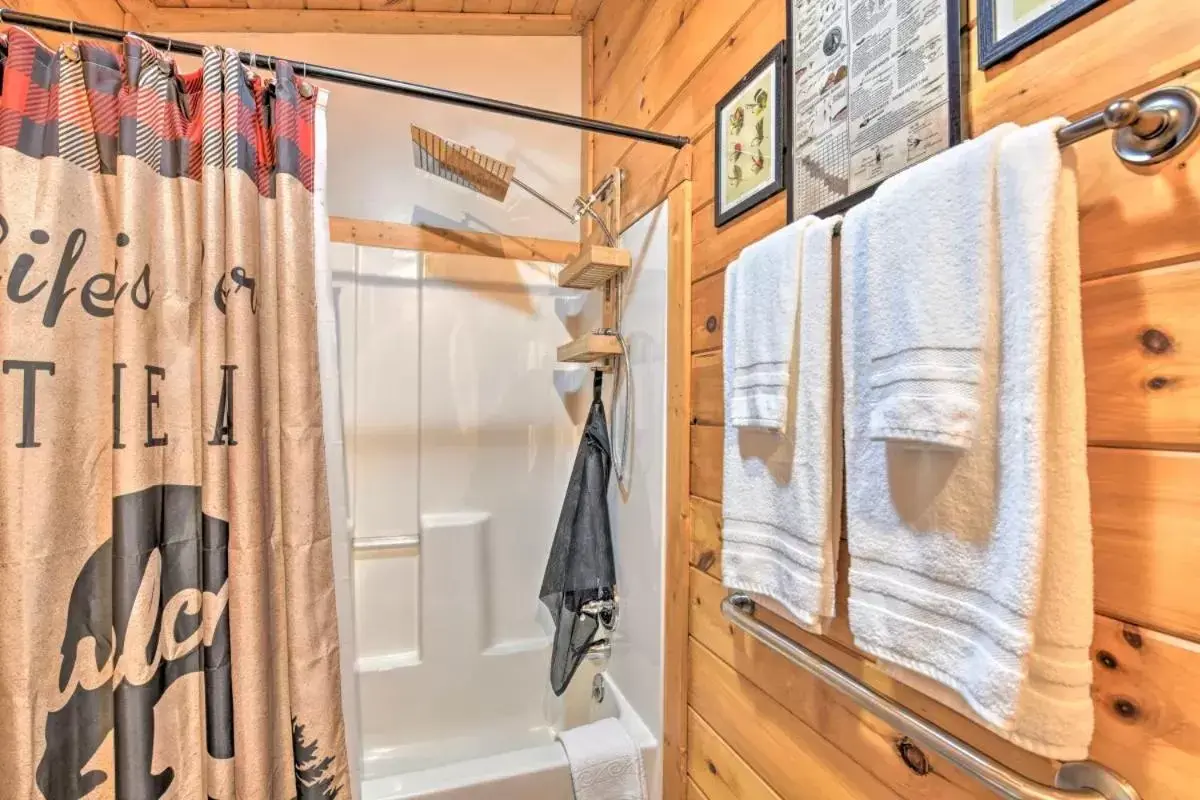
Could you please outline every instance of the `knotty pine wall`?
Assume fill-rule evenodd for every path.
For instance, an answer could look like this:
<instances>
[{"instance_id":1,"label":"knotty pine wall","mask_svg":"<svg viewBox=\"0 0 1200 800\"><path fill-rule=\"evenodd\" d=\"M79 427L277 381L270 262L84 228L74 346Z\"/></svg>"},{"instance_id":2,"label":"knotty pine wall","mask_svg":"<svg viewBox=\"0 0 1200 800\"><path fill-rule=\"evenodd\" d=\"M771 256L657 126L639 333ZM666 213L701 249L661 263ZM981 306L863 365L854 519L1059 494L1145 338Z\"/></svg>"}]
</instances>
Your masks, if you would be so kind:
<instances>
[{"instance_id":1,"label":"knotty pine wall","mask_svg":"<svg viewBox=\"0 0 1200 800\"><path fill-rule=\"evenodd\" d=\"M585 34L585 93L599 118L692 136L695 144L681 153L609 137L590 138L584 152L585 173L596 179L618 164L629 171L624 218L628 224L667 196L692 198L691 231L673 231L675 240L687 243L669 324L677 324L672 418L678 420L671 457L686 462L669 484L675 516L669 521L665 778L667 800L812 800L816 798L961 798L988 796L968 778L932 755L928 774L918 775L898 756L898 733L730 627L720 616L721 387L723 270L744 246L786 223L783 195L719 231L713 225L713 106L785 33L785 0L605 0ZM1154 168L1134 170L1121 165L1103 135L1074 147L1081 183L1084 326L1096 563L1095 686L1097 725L1092 757L1124 774L1150 800L1200 796L1200 365L1200 149ZM1114 98L1177 82L1200 87L1200 2L1172 0L1112 0L993 70L977 72L973 0L964 26L970 131L975 135L1006 119L1028 124L1056 113L1077 118ZM768 620L859 678L1029 776L1049 783L1055 765L1017 749L886 676L851 644L843 610L830 637L813 638L775 617Z\"/></svg>"}]
</instances>

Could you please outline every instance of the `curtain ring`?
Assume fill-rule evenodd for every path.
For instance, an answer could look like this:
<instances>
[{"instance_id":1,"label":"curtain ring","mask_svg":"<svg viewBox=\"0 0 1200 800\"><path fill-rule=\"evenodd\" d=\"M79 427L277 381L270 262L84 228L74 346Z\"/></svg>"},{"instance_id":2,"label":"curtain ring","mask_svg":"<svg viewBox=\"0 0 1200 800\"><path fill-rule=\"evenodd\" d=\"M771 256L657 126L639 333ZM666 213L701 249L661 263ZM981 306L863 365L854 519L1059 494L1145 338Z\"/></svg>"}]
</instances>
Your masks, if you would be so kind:
<instances>
[{"instance_id":1,"label":"curtain ring","mask_svg":"<svg viewBox=\"0 0 1200 800\"><path fill-rule=\"evenodd\" d=\"M75 36L75 20L69 20L69 36Z\"/></svg>"},{"instance_id":2,"label":"curtain ring","mask_svg":"<svg viewBox=\"0 0 1200 800\"><path fill-rule=\"evenodd\" d=\"M169 36L167 40L166 53L168 56L172 54L173 40Z\"/></svg>"}]
</instances>

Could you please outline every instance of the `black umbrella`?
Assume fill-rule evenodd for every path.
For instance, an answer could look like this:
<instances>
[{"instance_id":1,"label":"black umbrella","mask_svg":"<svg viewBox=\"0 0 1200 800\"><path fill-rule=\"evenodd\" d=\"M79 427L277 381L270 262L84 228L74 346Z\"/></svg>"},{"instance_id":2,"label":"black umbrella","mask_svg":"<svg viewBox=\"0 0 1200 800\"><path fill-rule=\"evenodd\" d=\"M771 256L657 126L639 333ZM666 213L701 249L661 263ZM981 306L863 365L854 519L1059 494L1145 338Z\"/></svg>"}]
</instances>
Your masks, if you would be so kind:
<instances>
[{"instance_id":1,"label":"black umbrella","mask_svg":"<svg viewBox=\"0 0 1200 800\"><path fill-rule=\"evenodd\" d=\"M562 695L587 652L600 627L600 613L594 604L598 601L612 601L615 595L615 566L607 495L612 463L612 455L604 407L601 397L602 373L595 373L594 396L572 471L540 591L540 599L553 615L556 627L551 660L551 684L556 695Z\"/></svg>"}]
</instances>

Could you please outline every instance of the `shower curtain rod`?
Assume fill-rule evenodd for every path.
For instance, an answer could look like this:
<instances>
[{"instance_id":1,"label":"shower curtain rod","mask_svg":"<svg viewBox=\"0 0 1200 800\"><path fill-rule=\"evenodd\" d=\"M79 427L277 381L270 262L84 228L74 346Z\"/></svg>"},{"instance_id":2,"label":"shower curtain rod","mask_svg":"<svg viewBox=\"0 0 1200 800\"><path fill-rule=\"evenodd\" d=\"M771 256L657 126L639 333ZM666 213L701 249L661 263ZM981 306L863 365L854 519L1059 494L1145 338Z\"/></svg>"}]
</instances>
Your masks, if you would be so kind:
<instances>
[{"instance_id":1,"label":"shower curtain rod","mask_svg":"<svg viewBox=\"0 0 1200 800\"><path fill-rule=\"evenodd\" d=\"M290 62L303 77L402 95L596 133L612 135L680 149L689 143L689 137L672 135L458 92L365 73L301 62ZM204 45L151 34L140 33L29 13L0 7L0 22L101 40L120 41L130 32L160 49L190 55L202 55ZM273 69L277 60L274 56L238 51L240 60L252 68Z\"/></svg>"}]
</instances>

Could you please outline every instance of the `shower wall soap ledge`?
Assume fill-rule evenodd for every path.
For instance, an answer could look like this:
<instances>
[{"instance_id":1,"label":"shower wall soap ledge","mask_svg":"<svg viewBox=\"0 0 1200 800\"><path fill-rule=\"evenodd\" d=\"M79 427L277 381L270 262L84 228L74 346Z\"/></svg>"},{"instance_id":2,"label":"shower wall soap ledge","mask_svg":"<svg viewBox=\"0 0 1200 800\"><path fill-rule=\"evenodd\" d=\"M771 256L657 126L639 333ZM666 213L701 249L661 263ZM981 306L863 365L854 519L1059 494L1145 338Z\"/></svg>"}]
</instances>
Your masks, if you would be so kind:
<instances>
[{"instance_id":1,"label":"shower wall soap ledge","mask_svg":"<svg viewBox=\"0 0 1200 800\"><path fill-rule=\"evenodd\" d=\"M621 346L616 336L608 334L588 333L576 339L570 343L559 347L557 353L558 361L565 362L588 363L610 358L621 354Z\"/></svg>"},{"instance_id":2,"label":"shower wall soap ledge","mask_svg":"<svg viewBox=\"0 0 1200 800\"><path fill-rule=\"evenodd\" d=\"M632 260L630 252L624 249L608 247L587 243L582 246L579 255L562 268L558 276L558 286L567 288L588 289L599 287L611 278L631 268Z\"/></svg>"}]
</instances>

